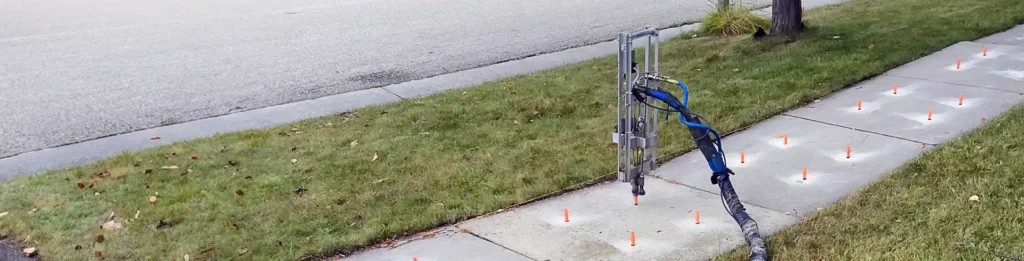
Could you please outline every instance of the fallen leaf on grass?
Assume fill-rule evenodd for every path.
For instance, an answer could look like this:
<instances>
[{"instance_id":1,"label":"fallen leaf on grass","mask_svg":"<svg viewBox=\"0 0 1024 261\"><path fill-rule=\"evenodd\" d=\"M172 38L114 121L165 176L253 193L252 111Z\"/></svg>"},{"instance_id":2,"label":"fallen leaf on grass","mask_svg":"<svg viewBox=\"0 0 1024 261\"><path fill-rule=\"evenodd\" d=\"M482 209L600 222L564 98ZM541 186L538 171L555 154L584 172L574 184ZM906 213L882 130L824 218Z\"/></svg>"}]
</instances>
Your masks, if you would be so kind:
<instances>
[{"instance_id":1,"label":"fallen leaf on grass","mask_svg":"<svg viewBox=\"0 0 1024 261\"><path fill-rule=\"evenodd\" d=\"M216 251L216 248L212 247L211 247L209 248L208 248L200 252L202 254L208 253L214 251Z\"/></svg>"},{"instance_id":2,"label":"fallen leaf on grass","mask_svg":"<svg viewBox=\"0 0 1024 261\"><path fill-rule=\"evenodd\" d=\"M160 168L168 170L178 169L178 166L174 165L170 165L172 166L163 166Z\"/></svg>"},{"instance_id":3,"label":"fallen leaf on grass","mask_svg":"<svg viewBox=\"0 0 1024 261\"><path fill-rule=\"evenodd\" d=\"M9 212L0 212L0 217L3 217L9 214Z\"/></svg>"},{"instance_id":4,"label":"fallen leaf on grass","mask_svg":"<svg viewBox=\"0 0 1024 261\"><path fill-rule=\"evenodd\" d=\"M101 228L108 231L113 232L115 232L123 227L123 224L120 223L115 220L110 220L101 225Z\"/></svg>"},{"instance_id":5,"label":"fallen leaf on grass","mask_svg":"<svg viewBox=\"0 0 1024 261\"><path fill-rule=\"evenodd\" d=\"M354 141L350 142L350 146L351 148L355 148L359 143L358 144L358 140L352 140Z\"/></svg>"},{"instance_id":6,"label":"fallen leaf on grass","mask_svg":"<svg viewBox=\"0 0 1024 261\"><path fill-rule=\"evenodd\" d=\"M105 237L101 234L101 235L96 236L95 242L99 243L103 243L105 241Z\"/></svg>"},{"instance_id":7,"label":"fallen leaf on grass","mask_svg":"<svg viewBox=\"0 0 1024 261\"><path fill-rule=\"evenodd\" d=\"M868 49L872 49L876 46L874 44L870 44L868 47Z\"/></svg>"},{"instance_id":8,"label":"fallen leaf on grass","mask_svg":"<svg viewBox=\"0 0 1024 261\"><path fill-rule=\"evenodd\" d=\"M239 189L235 192L238 196L242 196L244 195L244 191L240 189Z\"/></svg>"},{"instance_id":9,"label":"fallen leaf on grass","mask_svg":"<svg viewBox=\"0 0 1024 261\"><path fill-rule=\"evenodd\" d=\"M371 161L372 162L376 161L378 158L378 154L379 153L375 152Z\"/></svg>"},{"instance_id":10,"label":"fallen leaf on grass","mask_svg":"<svg viewBox=\"0 0 1024 261\"><path fill-rule=\"evenodd\" d=\"M248 249L244 248L240 248L236 250L236 254L240 256L245 255L248 251Z\"/></svg>"},{"instance_id":11,"label":"fallen leaf on grass","mask_svg":"<svg viewBox=\"0 0 1024 261\"><path fill-rule=\"evenodd\" d=\"M974 195L970 197L969 200L972 201L979 201L980 199L980 197L976 195Z\"/></svg>"},{"instance_id":12,"label":"fallen leaf on grass","mask_svg":"<svg viewBox=\"0 0 1024 261\"><path fill-rule=\"evenodd\" d=\"M80 189L84 189L85 185L84 183L80 182L79 183L78 181L77 186Z\"/></svg>"},{"instance_id":13,"label":"fallen leaf on grass","mask_svg":"<svg viewBox=\"0 0 1024 261\"><path fill-rule=\"evenodd\" d=\"M325 126L329 127L333 126L333 124L329 122L330 123L326 123Z\"/></svg>"},{"instance_id":14,"label":"fallen leaf on grass","mask_svg":"<svg viewBox=\"0 0 1024 261\"><path fill-rule=\"evenodd\" d=\"M27 257L33 257L37 254L38 250L37 249L33 247L31 247L23 249L23 255Z\"/></svg>"},{"instance_id":15,"label":"fallen leaf on grass","mask_svg":"<svg viewBox=\"0 0 1024 261\"><path fill-rule=\"evenodd\" d=\"M378 184L382 182L391 179L389 178L383 178L385 179L380 179L376 181L373 182L373 184Z\"/></svg>"},{"instance_id":16,"label":"fallen leaf on grass","mask_svg":"<svg viewBox=\"0 0 1024 261\"><path fill-rule=\"evenodd\" d=\"M291 163L297 163L297 159L291 159Z\"/></svg>"},{"instance_id":17,"label":"fallen leaf on grass","mask_svg":"<svg viewBox=\"0 0 1024 261\"><path fill-rule=\"evenodd\" d=\"M29 213L30 214L34 213L38 211L38 208L34 208L30 210Z\"/></svg>"},{"instance_id":18,"label":"fallen leaf on grass","mask_svg":"<svg viewBox=\"0 0 1024 261\"><path fill-rule=\"evenodd\" d=\"M157 201L157 197L155 196L150 196L148 200L151 203L155 203Z\"/></svg>"},{"instance_id":19,"label":"fallen leaf on grass","mask_svg":"<svg viewBox=\"0 0 1024 261\"><path fill-rule=\"evenodd\" d=\"M136 219L138 219L141 212L142 211L137 211L137 212L134 217Z\"/></svg>"},{"instance_id":20,"label":"fallen leaf on grass","mask_svg":"<svg viewBox=\"0 0 1024 261\"><path fill-rule=\"evenodd\" d=\"M95 251L94 254L95 258L100 259L104 258L103 257L103 255L101 251Z\"/></svg>"},{"instance_id":21,"label":"fallen leaf on grass","mask_svg":"<svg viewBox=\"0 0 1024 261\"><path fill-rule=\"evenodd\" d=\"M193 160L199 160L200 158L200 156L196 155L195 155L190 158Z\"/></svg>"}]
</instances>

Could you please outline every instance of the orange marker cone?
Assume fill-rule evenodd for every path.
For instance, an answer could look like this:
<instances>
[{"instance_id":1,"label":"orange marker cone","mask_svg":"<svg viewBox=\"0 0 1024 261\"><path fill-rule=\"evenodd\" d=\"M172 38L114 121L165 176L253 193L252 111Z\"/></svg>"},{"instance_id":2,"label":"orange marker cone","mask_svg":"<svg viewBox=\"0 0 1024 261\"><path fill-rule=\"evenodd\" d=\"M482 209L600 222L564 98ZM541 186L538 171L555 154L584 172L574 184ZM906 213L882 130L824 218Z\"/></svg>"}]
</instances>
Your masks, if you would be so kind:
<instances>
[{"instance_id":1,"label":"orange marker cone","mask_svg":"<svg viewBox=\"0 0 1024 261\"><path fill-rule=\"evenodd\" d=\"M860 99L858 99L857 108L857 110L862 110L862 100Z\"/></svg>"},{"instance_id":2,"label":"orange marker cone","mask_svg":"<svg viewBox=\"0 0 1024 261\"><path fill-rule=\"evenodd\" d=\"M894 83L893 90L893 94L896 95L897 93L898 83Z\"/></svg>"},{"instance_id":3,"label":"orange marker cone","mask_svg":"<svg viewBox=\"0 0 1024 261\"><path fill-rule=\"evenodd\" d=\"M699 211L696 211L695 216L696 214L696 224L700 224L700 218Z\"/></svg>"},{"instance_id":4,"label":"orange marker cone","mask_svg":"<svg viewBox=\"0 0 1024 261\"><path fill-rule=\"evenodd\" d=\"M635 246L636 245L635 234L632 230L630 233L630 236L631 246Z\"/></svg>"},{"instance_id":5,"label":"orange marker cone","mask_svg":"<svg viewBox=\"0 0 1024 261\"><path fill-rule=\"evenodd\" d=\"M745 155L744 151L741 151L740 157L741 162L742 163L740 164L745 163Z\"/></svg>"},{"instance_id":6,"label":"orange marker cone","mask_svg":"<svg viewBox=\"0 0 1024 261\"><path fill-rule=\"evenodd\" d=\"M787 133L785 134L784 135L784 145L788 145L788 133Z\"/></svg>"},{"instance_id":7,"label":"orange marker cone","mask_svg":"<svg viewBox=\"0 0 1024 261\"><path fill-rule=\"evenodd\" d=\"M985 45L983 49L983 56L987 56L987 45Z\"/></svg>"},{"instance_id":8,"label":"orange marker cone","mask_svg":"<svg viewBox=\"0 0 1024 261\"><path fill-rule=\"evenodd\" d=\"M957 65L956 69L960 69L960 59L957 59L957 64L955 65Z\"/></svg>"},{"instance_id":9,"label":"orange marker cone","mask_svg":"<svg viewBox=\"0 0 1024 261\"><path fill-rule=\"evenodd\" d=\"M636 195L634 195L634 205L638 205L638 196Z\"/></svg>"},{"instance_id":10,"label":"orange marker cone","mask_svg":"<svg viewBox=\"0 0 1024 261\"><path fill-rule=\"evenodd\" d=\"M565 222L569 222L569 216L567 208L565 209L564 210L564 220Z\"/></svg>"},{"instance_id":11,"label":"orange marker cone","mask_svg":"<svg viewBox=\"0 0 1024 261\"><path fill-rule=\"evenodd\" d=\"M962 107L963 103L963 94L961 93L959 97L959 105L961 105Z\"/></svg>"},{"instance_id":12,"label":"orange marker cone","mask_svg":"<svg viewBox=\"0 0 1024 261\"><path fill-rule=\"evenodd\" d=\"M807 168L805 167L803 167L803 172L802 176L803 175L802 179L805 180L807 179Z\"/></svg>"},{"instance_id":13,"label":"orange marker cone","mask_svg":"<svg viewBox=\"0 0 1024 261\"><path fill-rule=\"evenodd\" d=\"M927 120L932 120L932 109L929 109L928 113L928 117Z\"/></svg>"},{"instance_id":14,"label":"orange marker cone","mask_svg":"<svg viewBox=\"0 0 1024 261\"><path fill-rule=\"evenodd\" d=\"M846 157L847 159L851 158L851 148L849 145L846 150Z\"/></svg>"}]
</instances>

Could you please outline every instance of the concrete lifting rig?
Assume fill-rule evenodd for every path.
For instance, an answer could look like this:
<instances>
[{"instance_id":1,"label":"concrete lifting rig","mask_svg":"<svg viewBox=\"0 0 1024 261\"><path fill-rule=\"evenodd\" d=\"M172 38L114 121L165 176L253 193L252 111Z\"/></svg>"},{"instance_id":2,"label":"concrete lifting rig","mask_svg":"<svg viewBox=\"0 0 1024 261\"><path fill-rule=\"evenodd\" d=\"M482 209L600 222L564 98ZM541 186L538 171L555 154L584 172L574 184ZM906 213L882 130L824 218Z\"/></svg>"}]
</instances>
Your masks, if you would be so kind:
<instances>
[{"instance_id":1,"label":"concrete lifting rig","mask_svg":"<svg viewBox=\"0 0 1024 261\"><path fill-rule=\"evenodd\" d=\"M620 32L618 36L618 44L617 116L618 122L612 141L618 144L618 179L622 182L631 182L633 186L632 192L634 196L644 195L643 183L645 175L650 173L656 166L656 161L658 142L657 130L658 126L658 110L643 105L631 95L632 86L637 83L657 89L660 82L639 76L645 74L658 75L658 29L650 28L639 32L631 33ZM647 45L645 49L644 74L638 72L632 40L646 37Z\"/></svg>"},{"instance_id":2,"label":"concrete lifting rig","mask_svg":"<svg viewBox=\"0 0 1024 261\"><path fill-rule=\"evenodd\" d=\"M723 204L727 211L740 226L745 238L751 247L750 260L767 260L767 252L755 222L746 212L729 179L735 173L727 167L720 136L716 130L702 123L702 118L688 109L688 88L680 81L659 75L658 64L659 31L655 28L649 28L635 33L619 33L618 38L617 125L611 139L617 144L617 168L619 181L631 183L635 205L639 196L645 195L643 178L655 169L658 144L658 111L664 111L668 114L678 113L679 122L687 127L701 153L707 161L712 173L710 182L719 186ZM647 46L644 50L644 71L638 71L633 43L636 39L646 39ZM684 92L681 100L659 87L662 82L677 85ZM657 100L665 104L666 108L656 107L648 100Z\"/></svg>"}]
</instances>

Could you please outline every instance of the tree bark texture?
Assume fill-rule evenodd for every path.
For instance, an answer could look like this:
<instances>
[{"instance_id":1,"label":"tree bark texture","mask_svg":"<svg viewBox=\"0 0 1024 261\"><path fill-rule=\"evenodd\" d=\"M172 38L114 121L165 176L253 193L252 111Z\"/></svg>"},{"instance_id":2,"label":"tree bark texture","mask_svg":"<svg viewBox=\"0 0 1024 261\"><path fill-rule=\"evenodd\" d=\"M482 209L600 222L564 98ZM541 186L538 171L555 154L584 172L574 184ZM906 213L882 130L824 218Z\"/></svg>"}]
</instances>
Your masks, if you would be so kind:
<instances>
[{"instance_id":1,"label":"tree bark texture","mask_svg":"<svg viewBox=\"0 0 1024 261\"><path fill-rule=\"evenodd\" d=\"M772 13L772 27L770 33L772 35L789 35L801 32L803 28L802 19L802 9L801 0L773 0Z\"/></svg>"}]
</instances>

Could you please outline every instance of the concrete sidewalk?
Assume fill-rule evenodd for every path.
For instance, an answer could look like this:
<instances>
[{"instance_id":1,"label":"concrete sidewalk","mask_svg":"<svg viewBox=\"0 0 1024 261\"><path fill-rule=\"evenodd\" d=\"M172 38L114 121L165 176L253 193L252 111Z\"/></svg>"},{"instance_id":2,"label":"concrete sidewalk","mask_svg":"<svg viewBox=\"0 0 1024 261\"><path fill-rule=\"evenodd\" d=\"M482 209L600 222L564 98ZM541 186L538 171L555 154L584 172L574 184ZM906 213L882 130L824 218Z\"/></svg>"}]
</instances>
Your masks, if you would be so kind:
<instances>
[{"instance_id":1,"label":"concrete sidewalk","mask_svg":"<svg viewBox=\"0 0 1024 261\"><path fill-rule=\"evenodd\" d=\"M796 223L803 217L844 197L939 144L975 128L1024 100L1024 26L972 42L962 42L831 95L805 107L796 109L723 139L730 166L737 174L732 179L739 195L765 236ZM390 248L373 250L353 255L345 260L626 260L704 260L744 244L737 224L725 213L715 187L709 182L707 164L698 153L688 153L661 166L647 182L647 195L634 207L628 184L615 182L594 186L497 214L464 222L431 237L414 239ZM636 234L636 246L630 246L630 232ZM563 212L567 208L570 222L565 222ZM741 150L746 155L743 163L739 158ZM851 150L850 158L845 157L848 145Z\"/></svg>"}]
</instances>

